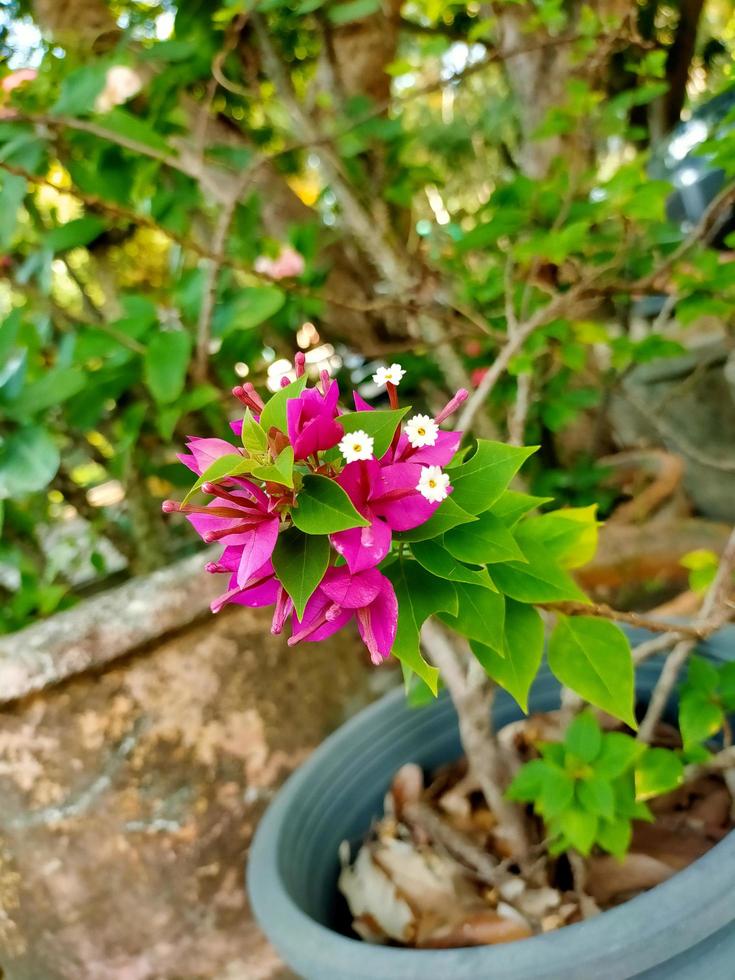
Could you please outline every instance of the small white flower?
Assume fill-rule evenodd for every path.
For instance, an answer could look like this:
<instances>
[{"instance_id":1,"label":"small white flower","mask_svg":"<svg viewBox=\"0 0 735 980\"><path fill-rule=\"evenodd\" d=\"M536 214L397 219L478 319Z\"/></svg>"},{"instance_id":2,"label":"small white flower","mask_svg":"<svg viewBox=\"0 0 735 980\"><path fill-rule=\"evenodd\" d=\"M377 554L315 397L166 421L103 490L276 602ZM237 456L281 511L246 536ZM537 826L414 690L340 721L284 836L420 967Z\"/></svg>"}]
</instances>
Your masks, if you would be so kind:
<instances>
[{"instance_id":1,"label":"small white flower","mask_svg":"<svg viewBox=\"0 0 735 980\"><path fill-rule=\"evenodd\" d=\"M443 473L439 466L426 466L421 468L421 474L419 482L416 488L425 498L431 502L436 503L443 501L448 495L450 479L446 473Z\"/></svg>"},{"instance_id":2,"label":"small white flower","mask_svg":"<svg viewBox=\"0 0 735 980\"><path fill-rule=\"evenodd\" d=\"M346 434L341 440L338 445L339 450L344 458L348 463L360 460L368 460L372 458L373 454L374 439L362 430L357 430L353 432Z\"/></svg>"},{"instance_id":3,"label":"small white flower","mask_svg":"<svg viewBox=\"0 0 735 980\"><path fill-rule=\"evenodd\" d=\"M408 420L405 426L405 433L412 448L419 448L427 446L433 446L436 444L439 432L439 428L434 419L426 415L417 415Z\"/></svg>"},{"instance_id":4,"label":"small white flower","mask_svg":"<svg viewBox=\"0 0 735 980\"><path fill-rule=\"evenodd\" d=\"M399 363L394 363L387 367L380 367L372 377L373 382L377 385L383 386L389 383L398 386L406 372Z\"/></svg>"}]
</instances>

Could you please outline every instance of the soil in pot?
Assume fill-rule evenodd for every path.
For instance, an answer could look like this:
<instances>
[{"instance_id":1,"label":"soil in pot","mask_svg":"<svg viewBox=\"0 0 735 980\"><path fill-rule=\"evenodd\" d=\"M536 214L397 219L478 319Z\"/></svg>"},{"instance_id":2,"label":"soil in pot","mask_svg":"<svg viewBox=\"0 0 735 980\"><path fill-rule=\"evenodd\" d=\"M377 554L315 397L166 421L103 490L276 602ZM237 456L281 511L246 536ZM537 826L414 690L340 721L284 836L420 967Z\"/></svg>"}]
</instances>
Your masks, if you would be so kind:
<instances>
[{"instance_id":1,"label":"soil in pot","mask_svg":"<svg viewBox=\"0 0 735 980\"><path fill-rule=\"evenodd\" d=\"M427 778L419 767L409 764L397 771L386 799L384 816L376 822L351 863L349 845L343 845L340 887L349 907L344 916L352 932L369 942L420 948L449 948L510 942L564 927L614 907L658 885L702 856L735 826L733 795L720 773L695 772L674 791L649 801L653 822L634 821L631 845L623 861L595 850L586 859L578 855L549 856L540 821L529 814L534 860L523 875L494 834L496 820L481 796L467 780L465 763L461 761L438 769ZM513 739L520 761L531 757L538 739L558 728L558 712L549 712L509 725L504 737ZM679 745L676 729L662 723L654 743L669 748Z\"/></svg>"}]
</instances>

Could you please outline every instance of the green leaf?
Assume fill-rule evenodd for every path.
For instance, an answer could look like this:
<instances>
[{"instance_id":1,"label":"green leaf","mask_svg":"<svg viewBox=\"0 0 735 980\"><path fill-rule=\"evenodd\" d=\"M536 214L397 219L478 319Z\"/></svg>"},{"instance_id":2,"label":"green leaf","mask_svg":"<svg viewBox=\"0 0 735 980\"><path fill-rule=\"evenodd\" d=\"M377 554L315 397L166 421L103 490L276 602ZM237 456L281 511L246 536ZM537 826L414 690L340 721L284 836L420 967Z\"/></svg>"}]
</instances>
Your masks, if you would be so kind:
<instances>
[{"instance_id":1,"label":"green leaf","mask_svg":"<svg viewBox=\"0 0 735 980\"><path fill-rule=\"evenodd\" d=\"M564 835L572 847L585 856L589 855L597 835L599 822L598 817L588 811L571 806L564 814L559 823Z\"/></svg>"},{"instance_id":2,"label":"green leaf","mask_svg":"<svg viewBox=\"0 0 735 980\"><path fill-rule=\"evenodd\" d=\"M596 719L590 711L584 711L575 717L569 726L565 734L564 743L566 750L584 762L593 763L601 750L602 742L602 733Z\"/></svg>"},{"instance_id":3,"label":"green leaf","mask_svg":"<svg viewBox=\"0 0 735 980\"><path fill-rule=\"evenodd\" d=\"M413 542L427 540L439 537L447 531L453 528L467 523L476 522L478 518L459 507L450 496L443 501L429 520L417 528L403 532L399 532L396 536L396 540Z\"/></svg>"},{"instance_id":4,"label":"green leaf","mask_svg":"<svg viewBox=\"0 0 735 980\"><path fill-rule=\"evenodd\" d=\"M544 546L548 554L566 568L575 568L586 564L593 558L597 548L598 536L598 522L596 516L597 504L586 507L574 508L565 508L546 514L531 518L524 522L520 531L523 540L532 539Z\"/></svg>"},{"instance_id":5,"label":"green leaf","mask_svg":"<svg viewBox=\"0 0 735 980\"><path fill-rule=\"evenodd\" d=\"M328 537L324 536L303 534L293 527L280 533L272 557L273 564L277 577L293 601L297 616L301 619L307 602L320 582L329 564L330 547Z\"/></svg>"},{"instance_id":6,"label":"green leaf","mask_svg":"<svg viewBox=\"0 0 735 980\"><path fill-rule=\"evenodd\" d=\"M8 416L20 420L45 411L51 406L59 406L85 388L88 382L87 374L77 367L54 367L37 380L25 386L20 395L4 409Z\"/></svg>"},{"instance_id":7,"label":"green leaf","mask_svg":"<svg viewBox=\"0 0 735 980\"><path fill-rule=\"evenodd\" d=\"M439 672L436 667L427 663L420 652L420 628L430 616L442 611L457 614L458 602L455 588L449 581L433 576L416 562L403 559L388 566L385 573L393 584L398 602L399 614L396 637L392 651L393 655L410 671L419 676L436 696L438 689Z\"/></svg>"},{"instance_id":8,"label":"green leaf","mask_svg":"<svg viewBox=\"0 0 735 980\"><path fill-rule=\"evenodd\" d=\"M91 216L76 219L55 227L44 236L44 246L54 253L62 252L70 249L86 245L100 235L105 228L105 222L98 218Z\"/></svg>"},{"instance_id":9,"label":"green leaf","mask_svg":"<svg viewBox=\"0 0 735 980\"><path fill-rule=\"evenodd\" d=\"M679 707L679 725L684 745L688 746L707 741L720 731L723 725L725 717L722 707L706 695L696 690L685 691L681 697Z\"/></svg>"},{"instance_id":10,"label":"green leaf","mask_svg":"<svg viewBox=\"0 0 735 980\"><path fill-rule=\"evenodd\" d=\"M623 859L630 845L632 837L632 828L631 821L624 817L618 817L614 819L600 820L597 830L596 841L600 847L620 860Z\"/></svg>"},{"instance_id":11,"label":"green leaf","mask_svg":"<svg viewBox=\"0 0 735 980\"><path fill-rule=\"evenodd\" d=\"M329 534L356 527L368 526L369 522L358 513L345 491L333 480L326 477L311 474L304 477L303 486L297 497L296 503L291 512L293 523L307 534L318 535Z\"/></svg>"},{"instance_id":12,"label":"green leaf","mask_svg":"<svg viewBox=\"0 0 735 980\"><path fill-rule=\"evenodd\" d=\"M100 125L114 133L156 150L165 152L171 149L167 142L161 134L155 127L139 116L135 115L123 108L117 107L100 117Z\"/></svg>"},{"instance_id":13,"label":"green leaf","mask_svg":"<svg viewBox=\"0 0 735 980\"><path fill-rule=\"evenodd\" d=\"M735 663L731 662L721 665L719 672L719 685L720 695L727 712L735 711Z\"/></svg>"},{"instance_id":14,"label":"green leaf","mask_svg":"<svg viewBox=\"0 0 735 980\"><path fill-rule=\"evenodd\" d=\"M576 789L577 800L582 808L595 815L611 821L615 815L615 802L614 793L610 782L600 777L591 777L578 781Z\"/></svg>"},{"instance_id":15,"label":"green leaf","mask_svg":"<svg viewBox=\"0 0 735 980\"><path fill-rule=\"evenodd\" d=\"M336 25L342 25L354 21L362 19L380 10L380 0L348 0L348 2L339 3L330 7L328 11L328 17L331 22Z\"/></svg>"},{"instance_id":16,"label":"green leaf","mask_svg":"<svg viewBox=\"0 0 735 980\"><path fill-rule=\"evenodd\" d=\"M284 448L273 463L269 464L257 465L251 471L253 476L265 482L270 482L293 488L294 484L293 476L294 462L294 449L289 445Z\"/></svg>"},{"instance_id":17,"label":"green leaf","mask_svg":"<svg viewBox=\"0 0 735 980\"><path fill-rule=\"evenodd\" d=\"M644 801L670 791L680 785L683 779L683 765L680 759L673 751L662 748L648 748L636 764L635 773L635 795L637 801Z\"/></svg>"},{"instance_id":18,"label":"green leaf","mask_svg":"<svg viewBox=\"0 0 735 980\"><path fill-rule=\"evenodd\" d=\"M55 441L46 429L34 426L29 426L18 430L4 440L0 446L0 499L20 497L30 493L44 489L51 481L57 472L60 462L60 453Z\"/></svg>"},{"instance_id":19,"label":"green leaf","mask_svg":"<svg viewBox=\"0 0 735 980\"><path fill-rule=\"evenodd\" d=\"M493 579L500 590L518 601L533 603L556 602L569 600L588 601L586 595L577 585L568 573L553 560L542 546L530 541L521 540L519 535L519 542L528 563L513 562L494 564L493 569Z\"/></svg>"},{"instance_id":20,"label":"green leaf","mask_svg":"<svg viewBox=\"0 0 735 980\"><path fill-rule=\"evenodd\" d=\"M4 251L10 248L16 229L18 221L18 214L25 197L27 188L26 180L22 177L6 173L2 175L2 187L0 191L0 248Z\"/></svg>"},{"instance_id":21,"label":"green leaf","mask_svg":"<svg viewBox=\"0 0 735 980\"><path fill-rule=\"evenodd\" d=\"M652 822L654 818L650 809L646 803L636 799L634 773L630 772L612 782L616 803L616 815L631 819L637 819ZM647 746L643 749L647 751Z\"/></svg>"},{"instance_id":22,"label":"green leaf","mask_svg":"<svg viewBox=\"0 0 735 980\"><path fill-rule=\"evenodd\" d=\"M92 113L97 96L102 92L105 85L106 74L108 66L100 63L94 63L77 69L69 74L62 82L60 94L58 99L51 109L51 113L77 116Z\"/></svg>"},{"instance_id":23,"label":"green leaf","mask_svg":"<svg viewBox=\"0 0 735 980\"><path fill-rule=\"evenodd\" d=\"M467 638L479 641L495 650L501 656L505 655L504 633L505 613L505 597L500 594L485 587L463 583L456 583L458 606L456 616L443 612L438 615L440 619Z\"/></svg>"},{"instance_id":24,"label":"green leaf","mask_svg":"<svg viewBox=\"0 0 735 980\"><path fill-rule=\"evenodd\" d=\"M613 732L604 734L599 755L595 758L593 767L596 774L601 777L611 780L615 779L631 768L639 757L645 750L645 745L628 735L618 732Z\"/></svg>"},{"instance_id":25,"label":"green leaf","mask_svg":"<svg viewBox=\"0 0 735 980\"><path fill-rule=\"evenodd\" d=\"M205 469L185 496L184 503L206 482L216 483L228 477L241 475L251 472L258 462L245 457L237 453L220 456Z\"/></svg>"},{"instance_id":26,"label":"green leaf","mask_svg":"<svg viewBox=\"0 0 735 980\"><path fill-rule=\"evenodd\" d=\"M221 308L215 325L219 334L223 336L235 330L251 330L259 326L279 312L285 302L285 292L274 286L254 286L241 289L232 302Z\"/></svg>"},{"instance_id":27,"label":"green leaf","mask_svg":"<svg viewBox=\"0 0 735 980\"><path fill-rule=\"evenodd\" d=\"M481 565L491 563L514 561L525 562L525 557L511 532L502 521L491 513L482 513L476 522L450 530L444 536L444 546L456 558L463 561Z\"/></svg>"},{"instance_id":28,"label":"green leaf","mask_svg":"<svg viewBox=\"0 0 735 980\"><path fill-rule=\"evenodd\" d=\"M517 447L486 440L478 440L477 449L471 457L459 466L449 470L453 491L452 498L455 503L469 513L478 514L488 510L499 498L527 458L535 452L537 447Z\"/></svg>"},{"instance_id":29,"label":"green leaf","mask_svg":"<svg viewBox=\"0 0 735 980\"><path fill-rule=\"evenodd\" d=\"M701 657L693 655L689 659L685 685L685 689L692 689L698 693L706 696L714 694L718 687L720 679L720 675L716 667L709 661Z\"/></svg>"},{"instance_id":30,"label":"green leaf","mask_svg":"<svg viewBox=\"0 0 735 980\"><path fill-rule=\"evenodd\" d=\"M637 728L634 712L634 693L633 662L628 640L620 628L608 621L589 617L560 617L549 641L548 654L549 667L560 682L582 696L585 700L617 717L633 728Z\"/></svg>"},{"instance_id":31,"label":"green leaf","mask_svg":"<svg viewBox=\"0 0 735 980\"><path fill-rule=\"evenodd\" d=\"M421 565L433 574L451 581L478 585L496 591L487 570L471 568L456 559L443 547L437 541L424 541L411 543L411 550L414 556Z\"/></svg>"},{"instance_id":32,"label":"green leaf","mask_svg":"<svg viewBox=\"0 0 735 980\"><path fill-rule=\"evenodd\" d=\"M265 431L262 427L254 418L249 407L245 412L242 429L242 434L241 438L243 446L250 456L258 456L264 454L267 448L267 436Z\"/></svg>"},{"instance_id":33,"label":"green leaf","mask_svg":"<svg viewBox=\"0 0 735 980\"><path fill-rule=\"evenodd\" d=\"M159 403L165 404L175 401L183 392L191 350L191 339L188 333L182 331L158 332L150 340L144 358L143 372L145 381L155 400Z\"/></svg>"},{"instance_id":34,"label":"green leaf","mask_svg":"<svg viewBox=\"0 0 735 980\"><path fill-rule=\"evenodd\" d=\"M278 390L265 405L260 417L260 425L267 434L272 426L285 433L287 429L287 420L286 407L289 400L299 396L307 385L307 375L303 375L286 387Z\"/></svg>"},{"instance_id":35,"label":"green leaf","mask_svg":"<svg viewBox=\"0 0 735 980\"><path fill-rule=\"evenodd\" d=\"M472 641L470 645L474 654L487 674L514 697L524 712L528 711L528 695L541 663L544 645L544 624L538 612L531 606L506 599L505 612L505 656L501 656L494 650L480 642Z\"/></svg>"},{"instance_id":36,"label":"green leaf","mask_svg":"<svg viewBox=\"0 0 735 980\"><path fill-rule=\"evenodd\" d=\"M379 459L386 452L390 445L396 430L405 414L410 410L410 405L398 410L370 410L347 413L340 416L338 421L343 426L345 433L351 433L359 430L363 430L374 439L374 456Z\"/></svg>"},{"instance_id":37,"label":"green leaf","mask_svg":"<svg viewBox=\"0 0 735 980\"><path fill-rule=\"evenodd\" d=\"M534 759L521 766L511 783L506 792L507 798L513 801L531 803L535 803L540 797L549 767L543 759Z\"/></svg>"},{"instance_id":38,"label":"green leaf","mask_svg":"<svg viewBox=\"0 0 735 980\"><path fill-rule=\"evenodd\" d=\"M543 815L546 820L551 820L559 816L571 806L574 797L575 781L567 772L553 765L547 765L545 776L543 781L541 794L536 805L536 810Z\"/></svg>"},{"instance_id":39,"label":"green leaf","mask_svg":"<svg viewBox=\"0 0 735 980\"><path fill-rule=\"evenodd\" d=\"M492 507L492 513L503 521L508 527L512 527L526 514L551 501L554 498L534 496L513 490L506 490L498 499Z\"/></svg>"}]
</instances>

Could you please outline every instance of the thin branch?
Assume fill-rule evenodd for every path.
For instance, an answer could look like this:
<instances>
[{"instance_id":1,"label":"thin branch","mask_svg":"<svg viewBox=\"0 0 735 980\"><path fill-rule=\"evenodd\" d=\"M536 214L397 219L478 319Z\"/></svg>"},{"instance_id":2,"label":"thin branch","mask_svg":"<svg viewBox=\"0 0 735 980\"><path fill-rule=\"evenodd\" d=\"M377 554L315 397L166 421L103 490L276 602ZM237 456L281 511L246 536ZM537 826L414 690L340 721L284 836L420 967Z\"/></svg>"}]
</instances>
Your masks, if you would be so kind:
<instances>
[{"instance_id":1,"label":"thin branch","mask_svg":"<svg viewBox=\"0 0 735 980\"><path fill-rule=\"evenodd\" d=\"M475 843L470 836L462 832L442 818L434 808L423 802L417 801L404 805L403 815L408 823L426 832L432 839L443 847L453 858L472 871L477 878L487 884L493 886L501 884L508 879L508 873L489 852Z\"/></svg>"},{"instance_id":2,"label":"thin branch","mask_svg":"<svg viewBox=\"0 0 735 980\"><path fill-rule=\"evenodd\" d=\"M519 446L524 445L527 418L531 403L532 385L532 375L530 371L523 371L516 378L517 387L515 399L508 416L508 444Z\"/></svg>"},{"instance_id":3,"label":"thin branch","mask_svg":"<svg viewBox=\"0 0 735 980\"><path fill-rule=\"evenodd\" d=\"M194 368L194 375L200 383L207 380L212 317L214 312L218 280L225 258L225 250L227 239L237 205L253 175L247 169L234 187L229 201L222 207L215 226L212 241L213 258L209 260L203 285L202 299L197 327L197 338Z\"/></svg>"},{"instance_id":4,"label":"thin branch","mask_svg":"<svg viewBox=\"0 0 735 980\"><path fill-rule=\"evenodd\" d=\"M652 694L648 707L637 736L640 741L650 742L659 721L668 703L682 667L696 645L696 640L687 638L679 641L668 656ZM721 625L729 619L732 613L728 600L735 560L735 528L731 533L723 551L715 578L704 599L701 611L695 622L696 627Z\"/></svg>"},{"instance_id":5,"label":"thin branch","mask_svg":"<svg viewBox=\"0 0 735 980\"><path fill-rule=\"evenodd\" d=\"M75 188L60 187L46 178L4 161L0 161L0 169L24 178L34 185L48 187L60 194L72 197L92 209L103 211L111 217L158 232L188 251L204 259L219 261L220 265L246 274L261 282L273 285L273 279L258 273L249 265L231 256L218 256L212 249L157 223L150 217ZM421 298L410 294L360 302L348 299L323 290L316 292L299 283L278 280L278 288L288 293L321 300L327 304L362 313L385 311L391 309L409 310L419 307ZM254 166L247 171L253 177Z\"/></svg>"},{"instance_id":6,"label":"thin branch","mask_svg":"<svg viewBox=\"0 0 735 980\"><path fill-rule=\"evenodd\" d=\"M498 820L498 834L504 838L513 854L521 860L528 854L529 846L522 813L519 808L505 799L503 792L506 774L499 747L490 729L490 716L493 692L487 677L483 674L484 687L477 683L475 676L471 679L462 662L462 658L440 626L429 619L421 629L421 641L431 660L437 667L456 707L462 743L466 753L469 768L476 779L491 810ZM468 663L478 664L472 656Z\"/></svg>"},{"instance_id":7,"label":"thin branch","mask_svg":"<svg viewBox=\"0 0 735 980\"><path fill-rule=\"evenodd\" d=\"M684 774L684 778L685 782L690 782L700 777L709 773L721 773L731 769L735 768L735 746L728 746L720 751L704 762L691 764L685 767Z\"/></svg>"},{"instance_id":8,"label":"thin branch","mask_svg":"<svg viewBox=\"0 0 735 980\"><path fill-rule=\"evenodd\" d=\"M634 647L632 652L634 664L639 665L652 657L668 650L680 639L682 634L678 631L671 629L671 630L641 643Z\"/></svg>"},{"instance_id":9,"label":"thin branch","mask_svg":"<svg viewBox=\"0 0 735 980\"><path fill-rule=\"evenodd\" d=\"M701 242L709 242L716 234L735 200L735 183L728 185L713 199L705 210L696 226L692 230L674 250L660 262L652 272L636 281L629 287L632 292L645 291L652 287L657 287L662 276L669 271L697 244Z\"/></svg>"},{"instance_id":10,"label":"thin branch","mask_svg":"<svg viewBox=\"0 0 735 980\"><path fill-rule=\"evenodd\" d=\"M526 340L537 330L546 325L577 299L583 292L583 284L578 284L566 293L559 294L524 323L519 325L515 332L501 349L476 389L466 403L457 423L457 428L461 431L467 431L481 407L485 404L490 394L506 370L511 360L522 348Z\"/></svg>"},{"instance_id":11,"label":"thin branch","mask_svg":"<svg viewBox=\"0 0 735 980\"><path fill-rule=\"evenodd\" d=\"M676 636L686 636L696 641L703 639L708 635L707 629L702 625L686 625L676 626L669 622L658 620L633 612L617 610L604 603L589 603L568 601L555 603L538 603L538 607L549 611L571 616L580 615L620 622L652 632L668 635L674 631Z\"/></svg>"}]
</instances>

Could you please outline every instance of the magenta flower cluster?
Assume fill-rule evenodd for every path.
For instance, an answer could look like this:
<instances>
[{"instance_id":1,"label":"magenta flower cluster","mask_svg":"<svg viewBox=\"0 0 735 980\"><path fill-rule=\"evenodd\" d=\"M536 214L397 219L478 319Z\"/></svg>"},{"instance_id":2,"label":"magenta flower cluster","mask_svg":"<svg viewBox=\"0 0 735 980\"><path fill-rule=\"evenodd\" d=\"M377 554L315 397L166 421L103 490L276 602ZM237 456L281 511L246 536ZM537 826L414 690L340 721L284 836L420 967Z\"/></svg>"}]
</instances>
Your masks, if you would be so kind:
<instances>
[{"instance_id":1,"label":"magenta flower cluster","mask_svg":"<svg viewBox=\"0 0 735 980\"><path fill-rule=\"evenodd\" d=\"M219 559L206 565L209 572L228 575L228 589L211 604L214 613L231 603L254 607L273 606L272 632L278 634L290 620L290 645L329 637L353 618L375 664L389 656L396 634L398 609L393 585L378 567L391 553L394 533L413 529L429 520L452 488L443 469L456 453L462 433L439 430L439 425L467 398L462 389L435 418L417 414L404 423L398 423L387 450L377 459L373 453L374 438L362 429L346 432L339 418L345 418L336 381L323 372L316 387L305 388L286 402L286 432L272 426L265 434L265 461L272 464L288 446L294 451L292 487L250 473L214 478L199 488L212 499L202 506L165 501L164 512L182 511L205 542L221 542L224 547ZM330 478L342 489L361 518L361 525L329 533L330 557L325 571L298 617L292 597L277 576L272 559L279 535L292 527L304 478L312 475ZM199 477L224 457L248 459L248 451L224 439L190 437L180 460ZM387 388L392 410L398 408L397 386L405 372L396 364L378 370L373 379ZM233 388L233 394L249 410L248 416L257 423L265 405L251 383ZM371 412L374 408L354 393L355 411ZM296 377L304 374L304 355L296 354ZM236 436L242 433L243 422L230 423Z\"/></svg>"}]
</instances>

